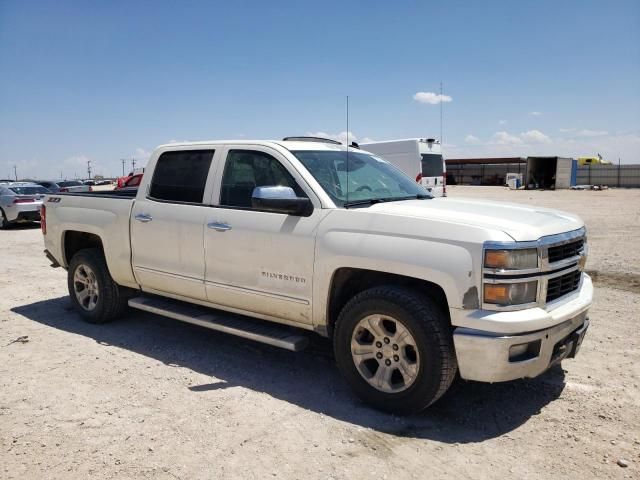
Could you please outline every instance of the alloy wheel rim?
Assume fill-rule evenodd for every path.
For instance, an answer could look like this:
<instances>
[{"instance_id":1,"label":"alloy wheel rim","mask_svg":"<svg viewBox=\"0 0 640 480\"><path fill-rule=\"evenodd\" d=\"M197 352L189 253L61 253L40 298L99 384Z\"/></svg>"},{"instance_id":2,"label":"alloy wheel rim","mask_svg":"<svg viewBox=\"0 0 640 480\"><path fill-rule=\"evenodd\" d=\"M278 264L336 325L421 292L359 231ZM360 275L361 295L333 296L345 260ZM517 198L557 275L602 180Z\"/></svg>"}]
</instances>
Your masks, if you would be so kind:
<instances>
[{"instance_id":1,"label":"alloy wheel rim","mask_svg":"<svg viewBox=\"0 0 640 480\"><path fill-rule=\"evenodd\" d=\"M95 309L97 305L99 297L98 283L96 275L91 268L84 264L81 264L76 268L73 280L74 292L77 300L80 306L87 311L91 311Z\"/></svg>"},{"instance_id":2,"label":"alloy wheel rim","mask_svg":"<svg viewBox=\"0 0 640 480\"><path fill-rule=\"evenodd\" d=\"M397 393L407 389L415 382L419 372L420 358L415 340L404 324L395 318L379 314L375 314L364 317L360 320L353 331L351 342L351 351L353 362L361 376L373 387L380 391L387 393Z\"/></svg>"}]
</instances>

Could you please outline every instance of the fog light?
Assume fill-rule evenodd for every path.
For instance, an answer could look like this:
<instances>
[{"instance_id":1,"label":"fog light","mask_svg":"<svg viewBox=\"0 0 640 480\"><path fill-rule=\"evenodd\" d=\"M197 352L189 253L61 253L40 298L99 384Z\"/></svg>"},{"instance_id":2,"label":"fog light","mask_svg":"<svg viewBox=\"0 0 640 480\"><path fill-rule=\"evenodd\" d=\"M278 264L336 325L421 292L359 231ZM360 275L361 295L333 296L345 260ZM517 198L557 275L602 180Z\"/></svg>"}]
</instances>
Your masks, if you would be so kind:
<instances>
[{"instance_id":1,"label":"fog light","mask_svg":"<svg viewBox=\"0 0 640 480\"><path fill-rule=\"evenodd\" d=\"M509 362L518 362L528 360L539 356L540 351L541 347L541 340L536 340L536 341L520 344L514 345L510 347L509 352Z\"/></svg>"}]
</instances>

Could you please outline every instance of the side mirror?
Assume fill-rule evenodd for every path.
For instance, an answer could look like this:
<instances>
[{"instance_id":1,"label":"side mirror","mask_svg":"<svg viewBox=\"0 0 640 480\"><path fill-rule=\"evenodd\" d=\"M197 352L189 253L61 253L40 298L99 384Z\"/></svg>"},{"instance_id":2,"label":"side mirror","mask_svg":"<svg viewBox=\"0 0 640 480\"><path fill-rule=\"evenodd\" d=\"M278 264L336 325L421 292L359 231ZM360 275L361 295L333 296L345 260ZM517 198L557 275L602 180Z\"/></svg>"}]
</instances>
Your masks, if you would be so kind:
<instances>
[{"instance_id":1,"label":"side mirror","mask_svg":"<svg viewBox=\"0 0 640 480\"><path fill-rule=\"evenodd\" d=\"M297 196L292 188L283 186L268 186L264 187L255 187L252 194L252 208L275 213L280 213L299 216L310 216L313 210L312 202L307 198Z\"/></svg>"}]
</instances>

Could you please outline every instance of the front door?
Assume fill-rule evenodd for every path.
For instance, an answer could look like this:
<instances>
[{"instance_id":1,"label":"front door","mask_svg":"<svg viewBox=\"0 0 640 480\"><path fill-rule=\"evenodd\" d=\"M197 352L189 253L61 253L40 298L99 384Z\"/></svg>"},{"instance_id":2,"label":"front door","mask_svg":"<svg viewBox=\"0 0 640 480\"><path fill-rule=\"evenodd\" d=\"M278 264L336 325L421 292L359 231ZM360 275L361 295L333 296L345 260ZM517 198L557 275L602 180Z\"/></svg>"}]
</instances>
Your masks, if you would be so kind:
<instances>
[{"instance_id":1,"label":"front door","mask_svg":"<svg viewBox=\"0 0 640 480\"><path fill-rule=\"evenodd\" d=\"M285 157L280 153L267 147L227 147L226 161L214 208L209 210L204 233L206 265L205 281L208 299L214 303L296 323L311 324L312 285L316 228L326 211L322 210L312 192ZM293 188L298 196L310 197L314 205L313 214L304 217L254 210L251 204L253 189L259 186L287 186Z\"/></svg>"},{"instance_id":2,"label":"front door","mask_svg":"<svg viewBox=\"0 0 640 480\"><path fill-rule=\"evenodd\" d=\"M206 301L206 293L204 285L204 260L203 231L209 208L202 203L208 186L213 180L208 181L214 150L182 150L162 153L158 159L146 195L138 195L131 216L132 265L137 280L143 290L155 290Z\"/></svg>"}]
</instances>

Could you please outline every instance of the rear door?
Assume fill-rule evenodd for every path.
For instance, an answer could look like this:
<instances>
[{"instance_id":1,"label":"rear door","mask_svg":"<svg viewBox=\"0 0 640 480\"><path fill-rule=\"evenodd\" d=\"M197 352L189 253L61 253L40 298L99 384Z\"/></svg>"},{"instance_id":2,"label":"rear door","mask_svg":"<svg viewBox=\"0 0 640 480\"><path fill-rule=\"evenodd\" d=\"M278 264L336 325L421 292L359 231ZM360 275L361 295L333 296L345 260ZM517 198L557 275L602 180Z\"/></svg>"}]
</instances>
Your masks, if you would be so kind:
<instances>
[{"instance_id":1,"label":"rear door","mask_svg":"<svg viewBox=\"0 0 640 480\"><path fill-rule=\"evenodd\" d=\"M145 192L139 192L133 208L131 222L132 265L135 275L143 290L164 292L202 300L206 299L204 280L205 265L204 260L203 230L209 207L205 206L204 199L210 197L212 181L215 170L214 149L165 151L158 157L151 179Z\"/></svg>"},{"instance_id":2,"label":"rear door","mask_svg":"<svg viewBox=\"0 0 640 480\"><path fill-rule=\"evenodd\" d=\"M205 224L206 285L208 300L216 304L244 310L296 323L310 324L315 238L316 227L328 211L320 209L320 202L282 153L268 147L239 145L227 147L225 165L218 177L222 177L214 192L214 208L210 209ZM260 211L251 206L251 195L256 186L279 186L292 187L297 195L310 198L314 206L313 213L307 217Z\"/></svg>"},{"instance_id":3,"label":"rear door","mask_svg":"<svg viewBox=\"0 0 640 480\"><path fill-rule=\"evenodd\" d=\"M445 171L446 167L442 155L438 153L421 153L421 166L422 170L421 175L421 184L436 197L442 197L444 194Z\"/></svg>"}]
</instances>

